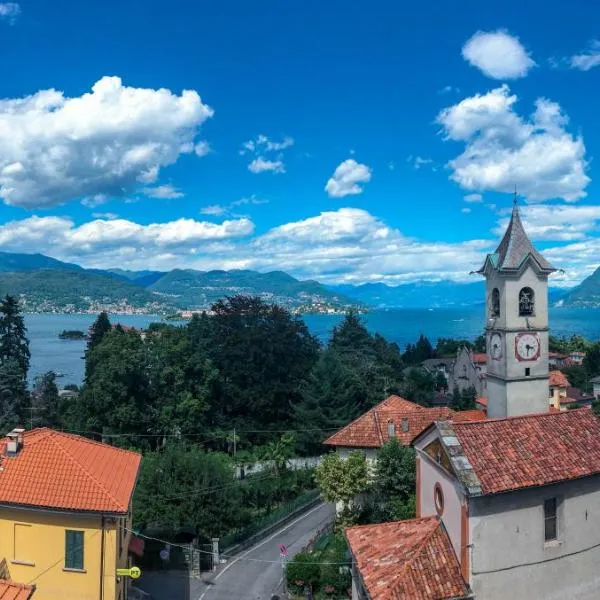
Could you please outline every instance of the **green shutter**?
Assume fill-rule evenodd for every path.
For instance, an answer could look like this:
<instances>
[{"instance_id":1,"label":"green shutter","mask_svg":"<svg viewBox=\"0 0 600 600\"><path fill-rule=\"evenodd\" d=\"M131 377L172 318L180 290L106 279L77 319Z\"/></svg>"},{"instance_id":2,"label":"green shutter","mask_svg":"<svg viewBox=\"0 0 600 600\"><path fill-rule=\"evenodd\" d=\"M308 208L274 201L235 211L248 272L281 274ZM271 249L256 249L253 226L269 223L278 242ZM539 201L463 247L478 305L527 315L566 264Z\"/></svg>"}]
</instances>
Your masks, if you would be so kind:
<instances>
[{"instance_id":1,"label":"green shutter","mask_svg":"<svg viewBox=\"0 0 600 600\"><path fill-rule=\"evenodd\" d=\"M65 557L65 568L70 569L75 569L84 570L84 532L78 531L66 530Z\"/></svg>"}]
</instances>

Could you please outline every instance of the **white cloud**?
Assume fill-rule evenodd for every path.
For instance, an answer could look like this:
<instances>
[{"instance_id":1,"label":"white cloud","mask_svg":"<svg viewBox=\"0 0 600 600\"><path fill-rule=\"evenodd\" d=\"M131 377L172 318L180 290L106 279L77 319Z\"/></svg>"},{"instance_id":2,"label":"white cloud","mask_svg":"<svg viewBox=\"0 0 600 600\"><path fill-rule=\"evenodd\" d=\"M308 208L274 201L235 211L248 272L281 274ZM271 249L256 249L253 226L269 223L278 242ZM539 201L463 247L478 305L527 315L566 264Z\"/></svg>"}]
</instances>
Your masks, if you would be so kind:
<instances>
[{"instance_id":1,"label":"white cloud","mask_svg":"<svg viewBox=\"0 0 600 600\"><path fill-rule=\"evenodd\" d=\"M369 182L371 178L371 169L365 164L358 163L353 159L348 159L339 164L333 175L326 183L325 190L330 197L343 197L349 195L354 195L362 193L363 189L359 184L363 184Z\"/></svg>"},{"instance_id":2,"label":"white cloud","mask_svg":"<svg viewBox=\"0 0 600 600\"><path fill-rule=\"evenodd\" d=\"M119 77L104 77L92 86L92 92L70 99L54 89L42 90L28 97L0 100L0 195L7 204L29 208L54 206L76 198L99 196L121 197L131 193L137 182L150 183L156 181L161 167L174 163L181 153L193 152L195 138L202 123L212 116L213 110L202 102L197 92L186 90L179 96L166 89L155 89L124 87Z\"/></svg>"},{"instance_id":3,"label":"white cloud","mask_svg":"<svg viewBox=\"0 0 600 600\"><path fill-rule=\"evenodd\" d=\"M555 241L568 242L584 240L590 235L600 231L600 205L554 205L535 205L523 206L520 210L525 229L529 237L535 241ZM509 218L507 211L494 230L495 234L502 235L506 229ZM600 255L597 260L600 262Z\"/></svg>"},{"instance_id":4,"label":"white cloud","mask_svg":"<svg viewBox=\"0 0 600 600\"><path fill-rule=\"evenodd\" d=\"M20 5L18 3L10 2L0 2L0 19L6 19L12 24L15 22L16 18L20 15L21 11Z\"/></svg>"},{"instance_id":5,"label":"white cloud","mask_svg":"<svg viewBox=\"0 0 600 600\"><path fill-rule=\"evenodd\" d=\"M439 92L437 93L441 95L445 94L454 93L458 93L460 92L460 88L454 86L448 85L447 85L437 91Z\"/></svg>"},{"instance_id":6,"label":"white cloud","mask_svg":"<svg viewBox=\"0 0 600 600\"><path fill-rule=\"evenodd\" d=\"M116 213L108 212L95 212L91 215L96 219L102 219L113 220L118 218L119 217Z\"/></svg>"},{"instance_id":7,"label":"white cloud","mask_svg":"<svg viewBox=\"0 0 600 600\"><path fill-rule=\"evenodd\" d=\"M262 155L251 161L251 162L248 166L248 170L255 174L269 171L275 173L285 173L286 171L284 163L280 160L276 160L274 161L265 159Z\"/></svg>"},{"instance_id":8,"label":"white cloud","mask_svg":"<svg viewBox=\"0 0 600 600\"><path fill-rule=\"evenodd\" d=\"M225 214L227 211L227 207L217 204L209 205L201 208L200 213L204 215L219 216Z\"/></svg>"},{"instance_id":9,"label":"white cloud","mask_svg":"<svg viewBox=\"0 0 600 600\"><path fill-rule=\"evenodd\" d=\"M174 199L179 198L185 196L182 192L178 190L170 184L166 184L153 187L146 187L142 190L144 194L150 197L160 199Z\"/></svg>"},{"instance_id":10,"label":"white cloud","mask_svg":"<svg viewBox=\"0 0 600 600\"><path fill-rule=\"evenodd\" d=\"M211 152L211 148L209 143L205 140L201 140L200 142L196 143L194 147L194 151L197 156L201 157L205 156Z\"/></svg>"},{"instance_id":11,"label":"white cloud","mask_svg":"<svg viewBox=\"0 0 600 600\"><path fill-rule=\"evenodd\" d=\"M431 159L418 156L412 157L414 156L409 156L408 160L412 165L415 170L419 170L420 168L425 166L432 165L431 168L434 171L438 169L434 166L434 161Z\"/></svg>"},{"instance_id":12,"label":"white cloud","mask_svg":"<svg viewBox=\"0 0 600 600\"><path fill-rule=\"evenodd\" d=\"M249 163L248 168L252 173L259 173L267 171L275 173L285 173L286 169L283 160L283 151L294 144L294 139L288 136L284 137L281 141L273 141L263 134L259 134L256 139L249 140L243 143L239 153L243 155L250 153L254 154L255 158Z\"/></svg>"},{"instance_id":13,"label":"white cloud","mask_svg":"<svg viewBox=\"0 0 600 600\"><path fill-rule=\"evenodd\" d=\"M464 207L460 209L463 214L468 214L472 212L472 209L468 207Z\"/></svg>"},{"instance_id":14,"label":"white cloud","mask_svg":"<svg viewBox=\"0 0 600 600\"><path fill-rule=\"evenodd\" d=\"M466 42L462 49L463 58L472 65L480 69L486 76L496 79L512 79L525 77L530 69L536 65L517 37L512 36L504 31L499 30L494 32L485 32L479 31Z\"/></svg>"},{"instance_id":15,"label":"white cloud","mask_svg":"<svg viewBox=\"0 0 600 600\"><path fill-rule=\"evenodd\" d=\"M583 71L587 71L595 67L600 66L600 40L593 40L590 44L588 50L584 53L572 56L570 60L570 66Z\"/></svg>"},{"instance_id":16,"label":"white cloud","mask_svg":"<svg viewBox=\"0 0 600 600\"><path fill-rule=\"evenodd\" d=\"M516 95L511 95L508 86L504 85L483 95L477 94L441 111L436 120L441 126L446 139L465 143L465 151L447 164L452 170L451 178L465 190L511 192L517 186L519 193L534 201L556 198L574 201L586 196L585 189L590 180L586 174L585 148L582 137L575 137L565 130L568 120L559 105L544 98L537 98L535 111L527 120L515 112Z\"/></svg>"},{"instance_id":17,"label":"white cloud","mask_svg":"<svg viewBox=\"0 0 600 600\"><path fill-rule=\"evenodd\" d=\"M183 218L164 223L139 224L125 219L109 219L105 214L103 219L98 219L76 226L72 220L62 217L41 217L35 216L19 221L10 222L0 226L0 248L7 251L34 251L49 254L60 259L73 261L89 267L108 267L122 264L125 256L130 268L153 268L163 265L173 268L189 260L199 253L210 252L212 248L249 235L254 231L254 224L248 219L226 220L219 224Z\"/></svg>"},{"instance_id":18,"label":"white cloud","mask_svg":"<svg viewBox=\"0 0 600 600\"><path fill-rule=\"evenodd\" d=\"M479 203L483 201L483 197L482 195L477 193L472 193L474 194L469 194L464 196L464 201L470 203Z\"/></svg>"}]
</instances>

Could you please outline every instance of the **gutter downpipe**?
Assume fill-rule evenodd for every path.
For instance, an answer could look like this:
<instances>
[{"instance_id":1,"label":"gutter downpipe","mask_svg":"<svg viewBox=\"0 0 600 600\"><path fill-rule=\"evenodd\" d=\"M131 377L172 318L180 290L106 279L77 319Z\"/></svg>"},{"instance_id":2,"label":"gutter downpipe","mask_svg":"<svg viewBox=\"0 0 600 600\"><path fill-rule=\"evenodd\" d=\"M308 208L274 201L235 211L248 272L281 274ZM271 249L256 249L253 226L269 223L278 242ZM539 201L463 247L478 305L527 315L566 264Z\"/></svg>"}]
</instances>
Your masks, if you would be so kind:
<instances>
[{"instance_id":1,"label":"gutter downpipe","mask_svg":"<svg viewBox=\"0 0 600 600\"><path fill-rule=\"evenodd\" d=\"M100 600L104 600L104 575L105 543L105 518L103 515L101 518L101 526L102 530L101 535L101 557L100 580Z\"/></svg>"}]
</instances>

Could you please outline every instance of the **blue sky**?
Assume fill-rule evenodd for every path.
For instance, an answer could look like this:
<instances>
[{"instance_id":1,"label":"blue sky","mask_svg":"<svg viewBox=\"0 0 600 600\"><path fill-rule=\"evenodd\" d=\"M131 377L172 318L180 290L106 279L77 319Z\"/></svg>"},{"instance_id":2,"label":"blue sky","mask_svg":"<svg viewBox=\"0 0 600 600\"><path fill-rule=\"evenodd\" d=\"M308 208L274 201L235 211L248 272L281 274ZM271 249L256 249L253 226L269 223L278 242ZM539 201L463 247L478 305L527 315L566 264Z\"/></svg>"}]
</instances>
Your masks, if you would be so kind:
<instances>
[{"instance_id":1,"label":"blue sky","mask_svg":"<svg viewBox=\"0 0 600 600\"><path fill-rule=\"evenodd\" d=\"M226 268L283 269L297 276L331 282L383 281L394 284L423 279L469 279L467 274L494 246L507 218L511 190L518 185L524 219L533 240L564 273L556 276L554 285L573 285L600 264L598 185L595 181L600 142L596 113L600 79L600 9L588 2L538 2L368 2L156 2L38 2L0 3L0 250L40 252L87 266L132 268Z\"/></svg>"}]
</instances>

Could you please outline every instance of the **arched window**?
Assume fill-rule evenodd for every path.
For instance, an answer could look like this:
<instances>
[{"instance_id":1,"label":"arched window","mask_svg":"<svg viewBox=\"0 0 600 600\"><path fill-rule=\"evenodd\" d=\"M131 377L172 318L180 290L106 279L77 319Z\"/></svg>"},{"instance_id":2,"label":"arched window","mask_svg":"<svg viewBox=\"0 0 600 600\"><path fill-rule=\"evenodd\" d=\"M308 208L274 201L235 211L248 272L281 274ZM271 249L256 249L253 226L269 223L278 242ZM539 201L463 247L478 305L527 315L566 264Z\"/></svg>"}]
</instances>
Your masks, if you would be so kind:
<instances>
[{"instance_id":1,"label":"arched window","mask_svg":"<svg viewBox=\"0 0 600 600\"><path fill-rule=\"evenodd\" d=\"M492 290L491 301L491 317L500 317L500 293L497 287Z\"/></svg>"},{"instance_id":2,"label":"arched window","mask_svg":"<svg viewBox=\"0 0 600 600\"><path fill-rule=\"evenodd\" d=\"M535 306L535 302L534 291L529 287L525 287L520 290L519 295L519 316L530 316L534 315Z\"/></svg>"}]
</instances>

